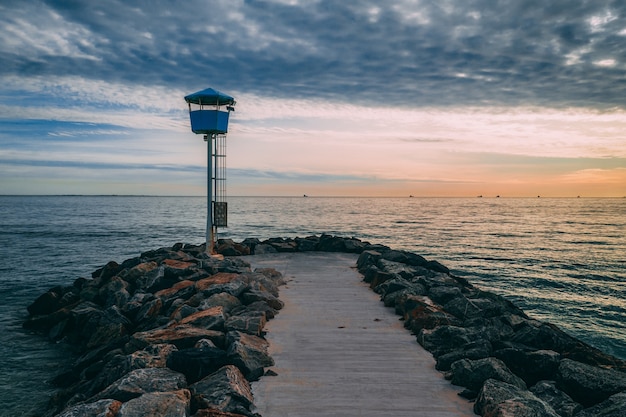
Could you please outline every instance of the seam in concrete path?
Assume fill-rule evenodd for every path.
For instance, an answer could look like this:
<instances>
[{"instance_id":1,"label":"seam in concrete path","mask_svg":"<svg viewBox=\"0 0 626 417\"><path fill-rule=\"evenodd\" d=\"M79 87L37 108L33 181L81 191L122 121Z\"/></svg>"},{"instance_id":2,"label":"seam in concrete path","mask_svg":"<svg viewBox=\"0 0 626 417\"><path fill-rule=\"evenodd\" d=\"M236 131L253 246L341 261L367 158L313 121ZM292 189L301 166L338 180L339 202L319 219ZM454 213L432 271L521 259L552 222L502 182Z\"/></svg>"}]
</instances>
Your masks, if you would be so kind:
<instances>
[{"instance_id":1,"label":"seam in concrete path","mask_svg":"<svg viewBox=\"0 0 626 417\"><path fill-rule=\"evenodd\" d=\"M276 364L271 368L278 376L266 376L252 385L258 413L265 417L307 417L311 416L374 417L388 416L401 417L467 417L474 416L472 403L456 395L460 390L450 384L434 367L435 362L431 355L420 346L391 309L384 307L377 294L370 290L355 267L357 255L342 253L308 252L259 255L243 257L254 268L271 267L281 272L288 283L280 289L280 298L286 305L266 327L271 354Z\"/></svg>"}]
</instances>

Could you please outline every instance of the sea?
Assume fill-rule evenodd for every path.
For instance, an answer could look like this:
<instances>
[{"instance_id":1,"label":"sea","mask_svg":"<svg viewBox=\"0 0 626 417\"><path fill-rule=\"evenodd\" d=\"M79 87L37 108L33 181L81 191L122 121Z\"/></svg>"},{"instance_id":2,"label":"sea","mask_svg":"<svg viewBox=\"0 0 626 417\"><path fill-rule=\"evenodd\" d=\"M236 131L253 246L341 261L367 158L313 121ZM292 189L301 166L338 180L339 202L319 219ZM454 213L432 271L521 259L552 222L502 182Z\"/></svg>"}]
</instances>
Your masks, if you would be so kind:
<instances>
[{"instance_id":1,"label":"sea","mask_svg":"<svg viewBox=\"0 0 626 417\"><path fill-rule=\"evenodd\" d=\"M229 197L228 202L228 228L221 229L219 237L240 241L246 238L303 237L325 233L345 237L351 237L416 253L444 264L456 275L466 278L475 285L508 298L534 318L555 324L574 336L610 354L626 360L626 198L416 198L290 197ZM152 249L171 246L178 242L197 244L204 242L206 223L206 197L105 196L0 196L0 398L0 416L30 416L43 406L54 391L49 382L73 357L62 343L51 344L43 336L23 330L22 324L27 316L26 307L43 292L56 285L70 285L77 277L90 277L92 271L112 260L120 262Z\"/></svg>"}]
</instances>

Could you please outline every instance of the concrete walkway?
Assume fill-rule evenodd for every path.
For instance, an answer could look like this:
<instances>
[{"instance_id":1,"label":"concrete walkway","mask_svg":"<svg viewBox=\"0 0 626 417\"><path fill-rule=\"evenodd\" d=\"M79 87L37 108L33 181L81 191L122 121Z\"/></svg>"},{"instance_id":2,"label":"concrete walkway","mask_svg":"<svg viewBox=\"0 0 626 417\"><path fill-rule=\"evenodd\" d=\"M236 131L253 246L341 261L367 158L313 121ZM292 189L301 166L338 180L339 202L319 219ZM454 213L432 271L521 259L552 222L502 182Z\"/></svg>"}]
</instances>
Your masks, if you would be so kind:
<instances>
[{"instance_id":1,"label":"concrete walkway","mask_svg":"<svg viewBox=\"0 0 626 417\"><path fill-rule=\"evenodd\" d=\"M380 302L378 295L369 289L355 267L357 256L351 253L300 253L256 255L243 258L254 267L272 267L281 272L288 283L280 289L280 297L286 306L266 327L271 354L276 364L272 369L279 375L263 377L252 385L258 413L265 417L373 416L416 417L473 417L472 404L457 395L460 390L450 384L434 367L434 360L403 327L397 316Z\"/></svg>"}]
</instances>

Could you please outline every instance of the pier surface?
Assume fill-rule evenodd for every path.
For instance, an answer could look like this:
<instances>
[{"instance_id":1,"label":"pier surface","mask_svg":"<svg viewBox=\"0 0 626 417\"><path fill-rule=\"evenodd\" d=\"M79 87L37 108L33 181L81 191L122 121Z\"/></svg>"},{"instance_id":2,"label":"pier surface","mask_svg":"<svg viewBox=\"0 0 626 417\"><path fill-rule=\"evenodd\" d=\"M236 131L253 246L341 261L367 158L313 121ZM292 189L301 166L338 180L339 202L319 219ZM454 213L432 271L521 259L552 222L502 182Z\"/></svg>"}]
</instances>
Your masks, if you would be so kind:
<instances>
[{"instance_id":1,"label":"pier surface","mask_svg":"<svg viewBox=\"0 0 626 417\"><path fill-rule=\"evenodd\" d=\"M357 255L343 253L317 252L283 253L248 256L244 258L253 268L270 267L279 271L288 282L280 290L280 298L286 305L266 327L271 356L275 359L275 366L271 368L278 376L266 376L252 385L258 414L269 417L350 416L439 417L474 417L471 403L456 394L461 390L451 385L434 367L435 362L431 355L420 346L391 309L384 307L379 298L363 281L355 266Z\"/></svg>"}]
</instances>

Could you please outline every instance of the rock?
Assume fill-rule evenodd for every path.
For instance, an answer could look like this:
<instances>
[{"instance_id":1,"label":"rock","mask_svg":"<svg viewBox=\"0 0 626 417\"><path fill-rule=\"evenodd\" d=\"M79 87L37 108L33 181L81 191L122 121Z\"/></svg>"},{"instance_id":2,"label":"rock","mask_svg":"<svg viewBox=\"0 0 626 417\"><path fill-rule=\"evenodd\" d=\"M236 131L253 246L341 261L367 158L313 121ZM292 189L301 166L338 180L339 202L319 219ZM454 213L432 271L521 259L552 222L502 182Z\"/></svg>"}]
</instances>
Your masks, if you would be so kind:
<instances>
[{"instance_id":1,"label":"rock","mask_svg":"<svg viewBox=\"0 0 626 417\"><path fill-rule=\"evenodd\" d=\"M459 346L466 345L476 340L483 339L480 330L452 325L440 325L432 329L422 328L417 335L417 341L427 350L437 357L443 354L457 350Z\"/></svg>"},{"instance_id":2,"label":"rock","mask_svg":"<svg viewBox=\"0 0 626 417\"><path fill-rule=\"evenodd\" d=\"M101 286L98 291L98 298L104 307L110 307L114 305L120 308L128 302L131 297L128 291L129 284L121 278L113 275L103 286Z\"/></svg>"},{"instance_id":3,"label":"rock","mask_svg":"<svg viewBox=\"0 0 626 417\"><path fill-rule=\"evenodd\" d=\"M422 331L447 326L460 324L459 320L455 317L449 314L439 306L433 303L429 297L418 295L409 295L397 301L395 310L402 313L405 328L410 329L415 335ZM428 335L434 339L439 331L438 331ZM463 342L464 345L469 342ZM457 344L454 348L458 348ZM423 337L426 337L426 332ZM428 351L429 349L425 346Z\"/></svg>"},{"instance_id":4,"label":"rock","mask_svg":"<svg viewBox=\"0 0 626 417\"><path fill-rule=\"evenodd\" d=\"M490 342L485 340L479 340L459 347L459 349L450 352L437 357L436 369L442 371L446 371L450 370L452 363L462 359L468 359L472 360L483 359L491 356L492 350L492 346Z\"/></svg>"},{"instance_id":5,"label":"rock","mask_svg":"<svg viewBox=\"0 0 626 417\"><path fill-rule=\"evenodd\" d=\"M187 382L183 374L166 368L149 368L145 369L136 369L127 374L112 384L97 395L95 399L114 399L123 402L125 402L149 392L162 392L179 390L187 387Z\"/></svg>"},{"instance_id":6,"label":"rock","mask_svg":"<svg viewBox=\"0 0 626 417\"><path fill-rule=\"evenodd\" d=\"M566 393L575 401L583 405L585 408L593 406L608 399L610 396L626 390L626 374L622 372L609 369L604 369L574 361L569 359L563 359L559 364L556 381L558 388Z\"/></svg>"},{"instance_id":7,"label":"rock","mask_svg":"<svg viewBox=\"0 0 626 417\"><path fill-rule=\"evenodd\" d=\"M225 292L213 294L209 297L201 302L198 306L198 310L204 310L208 309L212 307L219 306L223 307L225 313L228 314L234 309L242 305L240 300L236 297L232 295Z\"/></svg>"},{"instance_id":8,"label":"rock","mask_svg":"<svg viewBox=\"0 0 626 417\"><path fill-rule=\"evenodd\" d=\"M261 301L266 303L272 308L276 310L280 310L284 307L284 303L276 297L268 292L254 289L250 289L242 294L240 298L243 303L247 305L256 302Z\"/></svg>"},{"instance_id":9,"label":"rock","mask_svg":"<svg viewBox=\"0 0 626 417\"><path fill-rule=\"evenodd\" d=\"M512 341L518 343L531 347L536 350L552 350L560 353L574 349L579 341L568 335L552 324L540 322L532 320L528 320L523 323L516 331Z\"/></svg>"},{"instance_id":10,"label":"rock","mask_svg":"<svg viewBox=\"0 0 626 417\"><path fill-rule=\"evenodd\" d=\"M109 399L105 399L95 402L75 405L68 408L56 416L59 417L116 417L122 405L120 401Z\"/></svg>"},{"instance_id":11,"label":"rock","mask_svg":"<svg viewBox=\"0 0 626 417\"><path fill-rule=\"evenodd\" d=\"M440 272L445 274L449 274L449 269L445 266L439 262L435 260L432 260L427 262L424 266L426 268L436 272Z\"/></svg>"},{"instance_id":12,"label":"rock","mask_svg":"<svg viewBox=\"0 0 626 417\"><path fill-rule=\"evenodd\" d=\"M268 353L268 349L269 345L267 341L259 337L236 331L229 331L226 337L228 347L227 354L230 362L237 366L248 380L254 381L263 375L265 367L273 366L274 362Z\"/></svg>"},{"instance_id":13,"label":"rock","mask_svg":"<svg viewBox=\"0 0 626 417\"><path fill-rule=\"evenodd\" d=\"M159 314L163 306L163 301L159 298L150 297L141 307L136 314L133 319L134 324L141 328L149 328L152 324L156 322Z\"/></svg>"},{"instance_id":14,"label":"rock","mask_svg":"<svg viewBox=\"0 0 626 417\"><path fill-rule=\"evenodd\" d=\"M203 293L206 298L214 294L225 292L235 297L238 297L249 288L248 284L240 280L239 274L231 273L219 273L208 278L206 278L196 282L196 288Z\"/></svg>"},{"instance_id":15,"label":"rock","mask_svg":"<svg viewBox=\"0 0 626 417\"><path fill-rule=\"evenodd\" d=\"M313 237L301 238L296 237L295 240L297 247L297 252L304 252L315 251L319 242L319 238L312 236Z\"/></svg>"},{"instance_id":16,"label":"rock","mask_svg":"<svg viewBox=\"0 0 626 417\"><path fill-rule=\"evenodd\" d=\"M364 250L359 256L357 260L357 269L363 274L364 270L371 266L375 266L377 264L378 260L382 258L382 254L380 252L372 250Z\"/></svg>"},{"instance_id":17,"label":"rock","mask_svg":"<svg viewBox=\"0 0 626 417\"><path fill-rule=\"evenodd\" d=\"M613 395L603 402L585 410L576 415L576 417L624 417L626 408L626 392L624 392Z\"/></svg>"},{"instance_id":18,"label":"rock","mask_svg":"<svg viewBox=\"0 0 626 417\"><path fill-rule=\"evenodd\" d=\"M541 381L530 388L530 391L537 397L548 404L562 417L572 417L583 409L582 405L575 402L566 394L562 391L556 388L556 383L553 381Z\"/></svg>"},{"instance_id":19,"label":"rock","mask_svg":"<svg viewBox=\"0 0 626 417\"><path fill-rule=\"evenodd\" d=\"M541 350L529 352L520 349L512 348L506 348L494 352L494 356L503 361L511 371L522 378L529 387L541 380L550 380L554 378L562 356L556 352L548 350Z\"/></svg>"},{"instance_id":20,"label":"rock","mask_svg":"<svg viewBox=\"0 0 626 417\"><path fill-rule=\"evenodd\" d=\"M499 380L489 379L485 382L479 393L474 406L474 412L484 417L559 417L559 415L547 404L526 390Z\"/></svg>"},{"instance_id":21,"label":"rock","mask_svg":"<svg viewBox=\"0 0 626 417\"><path fill-rule=\"evenodd\" d=\"M63 287L58 286L49 290L41 295L31 304L27 307L28 313L35 316L38 315L47 315L52 313L58 310L62 307L60 301L63 295Z\"/></svg>"},{"instance_id":22,"label":"rock","mask_svg":"<svg viewBox=\"0 0 626 417\"><path fill-rule=\"evenodd\" d=\"M292 239L275 238L271 238L263 242L264 244L268 244L272 246L277 252L296 252L297 248L296 242ZM257 246L257 250L260 248Z\"/></svg>"},{"instance_id":23,"label":"rock","mask_svg":"<svg viewBox=\"0 0 626 417\"><path fill-rule=\"evenodd\" d=\"M167 360L167 364L168 368L181 373L186 377L189 383L193 383L203 378L216 371L228 363L226 351L218 348L206 346L208 347L191 348L180 350L172 353Z\"/></svg>"},{"instance_id":24,"label":"rock","mask_svg":"<svg viewBox=\"0 0 626 417\"><path fill-rule=\"evenodd\" d=\"M218 330L223 331L226 318L223 306L216 306L193 313L180 320L179 325L189 325L199 327L210 330Z\"/></svg>"},{"instance_id":25,"label":"rock","mask_svg":"<svg viewBox=\"0 0 626 417\"><path fill-rule=\"evenodd\" d=\"M121 266L117 262L113 261L109 261L104 267L98 269L92 273L92 278L99 278L103 283L109 279L119 272Z\"/></svg>"},{"instance_id":26,"label":"rock","mask_svg":"<svg viewBox=\"0 0 626 417\"><path fill-rule=\"evenodd\" d=\"M455 286L434 286L428 291L428 295L430 299L442 306L452 300L463 297L461 289Z\"/></svg>"},{"instance_id":27,"label":"rock","mask_svg":"<svg viewBox=\"0 0 626 417\"><path fill-rule=\"evenodd\" d=\"M147 331L134 333L131 337L130 343L134 346L142 349L151 344L173 344L179 349L191 348L198 340L205 338L211 340L218 346L224 346L225 334L219 331L202 329L187 325L181 325L162 329L158 329Z\"/></svg>"},{"instance_id":28,"label":"rock","mask_svg":"<svg viewBox=\"0 0 626 417\"><path fill-rule=\"evenodd\" d=\"M394 276L400 277L406 280L411 281L415 276L419 274L421 268L408 265L403 263L390 261L383 258L379 259L376 265L380 270L390 274Z\"/></svg>"},{"instance_id":29,"label":"rock","mask_svg":"<svg viewBox=\"0 0 626 417\"><path fill-rule=\"evenodd\" d=\"M169 300L177 298L188 299L195 294L196 291L195 282L190 280L183 280L176 283L170 287L156 292L154 295L164 300Z\"/></svg>"},{"instance_id":30,"label":"rock","mask_svg":"<svg viewBox=\"0 0 626 417\"><path fill-rule=\"evenodd\" d=\"M148 393L124 403L120 409L117 417L144 417L148 416L171 417L183 417L188 415L190 407L190 392L186 389L176 391Z\"/></svg>"},{"instance_id":31,"label":"rock","mask_svg":"<svg viewBox=\"0 0 626 417\"><path fill-rule=\"evenodd\" d=\"M512 373L503 362L496 358L490 357L488 358L474 360L462 359L456 362L451 365L452 377L452 383L456 385L463 386L473 391L478 392L486 380L493 379L500 381L505 382L526 391L526 385L523 380Z\"/></svg>"},{"instance_id":32,"label":"rock","mask_svg":"<svg viewBox=\"0 0 626 417\"><path fill-rule=\"evenodd\" d=\"M173 344L153 344L147 346L145 349L136 351L127 356L127 361L129 365L129 369L148 368L165 368L169 357L172 353L178 350Z\"/></svg>"},{"instance_id":33,"label":"rock","mask_svg":"<svg viewBox=\"0 0 626 417\"><path fill-rule=\"evenodd\" d=\"M224 325L226 332L234 330L258 336L260 336L267 321L265 313L260 311L252 311L244 314L232 316L227 319Z\"/></svg>"},{"instance_id":34,"label":"rock","mask_svg":"<svg viewBox=\"0 0 626 417\"><path fill-rule=\"evenodd\" d=\"M257 312L261 312L265 314L266 318L269 320L275 317L278 312L277 310L271 307L264 301L257 301L247 305L242 305L232 310L231 313L233 315L245 315L249 313Z\"/></svg>"},{"instance_id":35,"label":"rock","mask_svg":"<svg viewBox=\"0 0 626 417\"><path fill-rule=\"evenodd\" d=\"M421 256L407 251L393 250L389 250L384 252L382 256L385 259L393 262L402 263L413 266L423 266L427 264L427 262L425 258Z\"/></svg>"},{"instance_id":36,"label":"rock","mask_svg":"<svg viewBox=\"0 0 626 417\"><path fill-rule=\"evenodd\" d=\"M88 302L83 302L71 310L74 328L72 334L72 339L87 349L94 348L108 343L113 340L121 338L129 333L131 323L120 311L115 305L104 310L98 306Z\"/></svg>"},{"instance_id":37,"label":"rock","mask_svg":"<svg viewBox=\"0 0 626 417\"><path fill-rule=\"evenodd\" d=\"M226 412L249 414L250 407L253 402L253 398L250 386L248 382L238 368L232 365L228 365L221 368L212 374L190 386L190 389L193 394L195 408L201 409L214 408Z\"/></svg>"},{"instance_id":38,"label":"rock","mask_svg":"<svg viewBox=\"0 0 626 417\"><path fill-rule=\"evenodd\" d=\"M254 254L259 254L278 253L277 249L273 246L268 244L263 243L256 245L254 248Z\"/></svg>"}]
</instances>

